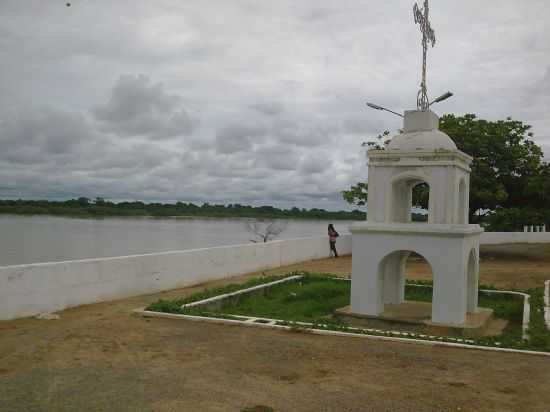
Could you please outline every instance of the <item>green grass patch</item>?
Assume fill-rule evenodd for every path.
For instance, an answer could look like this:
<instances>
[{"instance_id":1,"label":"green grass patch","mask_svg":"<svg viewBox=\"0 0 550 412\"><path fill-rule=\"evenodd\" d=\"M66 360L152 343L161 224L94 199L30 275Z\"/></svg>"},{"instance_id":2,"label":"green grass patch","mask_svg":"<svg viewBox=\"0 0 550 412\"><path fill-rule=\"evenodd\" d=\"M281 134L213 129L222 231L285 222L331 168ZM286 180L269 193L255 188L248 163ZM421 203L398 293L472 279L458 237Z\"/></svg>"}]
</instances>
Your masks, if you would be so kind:
<instances>
[{"instance_id":1,"label":"green grass patch","mask_svg":"<svg viewBox=\"0 0 550 412\"><path fill-rule=\"evenodd\" d=\"M181 309L182 305L229 293L259 285L272 282L283 279L287 277L305 274L302 272L293 272L288 274L282 275L263 276L250 279L243 283L231 284L222 287L214 288L206 288L202 291L198 292L186 297L172 300L166 300L160 299L146 307L146 310L167 313L174 313L179 314L184 313Z\"/></svg>"},{"instance_id":2,"label":"green grass patch","mask_svg":"<svg viewBox=\"0 0 550 412\"><path fill-rule=\"evenodd\" d=\"M300 281L279 284L269 288L263 295L247 295L240 298L238 303L234 305L224 305L220 312L237 315L249 315L277 319L315 323L335 321L327 318L335 309L349 305L350 293L350 282L332 279L316 274L307 274Z\"/></svg>"},{"instance_id":3,"label":"green grass patch","mask_svg":"<svg viewBox=\"0 0 550 412\"><path fill-rule=\"evenodd\" d=\"M544 318L544 288L540 288L531 289L527 291L531 296L530 301L531 307L529 327L528 332L530 336L529 345L533 350L550 351L550 331L546 326Z\"/></svg>"},{"instance_id":4,"label":"green grass patch","mask_svg":"<svg viewBox=\"0 0 550 412\"><path fill-rule=\"evenodd\" d=\"M349 305L351 282L333 279L327 274L300 272L294 272L283 276L264 276L251 279L243 284L231 284L220 288L208 289L181 299L171 300L160 300L148 306L147 310L169 313L176 313L235 319L239 319L234 315L269 318L281 320L280 324L290 326L297 331L303 330L304 326L299 325L294 322L306 322L332 330L347 330L347 325L330 317L335 309ZM545 351L550 351L550 331L546 328L543 311L543 287L524 291L531 295L531 315L529 332L530 341L522 340L521 322L523 317L523 298L516 296L479 292L479 306L492 309L496 317L511 321L501 336L476 339L476 344ZM203 308L191 308L182 310L180 305L278 280L292 275L303 275L302 279L291 282L278 284L267 289L262 293L241 295L236 302L224 304L219 310L207 311ZM428 302L432 300L431 282L408 282L405 288L405 296L406 300ZM495 289L494 287L480 286L480 289Z\"/></svg>"},{"instance_id":5,"label":"green grass patch","mask_svg":"<svg viewBox=\"0 0 550 412\"><path fill-rule=\"evenodd\" d=\"M523 297L499 294L492 294L479 291L478 306L492 309L495 317L513 321L517 321L521 322L523 318ZM432 286L431 282L413 282L406 284L405 291L405 299L413 301L432 302ZM497 290L494 287L480 286L480 289L493 290Z\"/></svg>"}]
</instances>

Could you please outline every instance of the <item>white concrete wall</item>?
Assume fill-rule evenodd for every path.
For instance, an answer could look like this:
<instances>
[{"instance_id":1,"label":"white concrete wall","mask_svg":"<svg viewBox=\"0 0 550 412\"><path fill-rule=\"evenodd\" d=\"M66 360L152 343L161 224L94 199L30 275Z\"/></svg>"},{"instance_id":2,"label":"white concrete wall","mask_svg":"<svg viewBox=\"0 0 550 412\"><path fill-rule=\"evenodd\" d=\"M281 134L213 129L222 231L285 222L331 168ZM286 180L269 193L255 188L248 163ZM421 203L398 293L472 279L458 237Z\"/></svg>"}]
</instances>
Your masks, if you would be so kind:
<instances>
[{"instance_id":1,"label":"white concrete wall","mask_svg":"<svg viewBox=\"0 0 550 412\"><path fill-rule=\"evenodd\" d=\"M497 244L520 243L550 243L550 232L485 232L481 234L480 243L482 245Z\"/></svg>"},{"instance_id":2,"label":"white concrete wall","mask_svg":"<svg viewBox=\"0 0 550 412\"><path fill-rule=\"evenodd\" d=\"M42 312L51 312L80 305L117 299L193 285L208 281L319 258L327 257L329 253L328 240L324 237L275 241L263 244L250 244L109 258L104 258L0 267L0 320L36 315ZM524 243L550 243L550 233L499 232L486 232L481 235L481 244ZM351 254L351 235L343 235L338 239L337 248L341 254Z\"/></svg>"},{"instance_id":3,"label":"white concrete wall","mask_svg":"<svg viewBox=\"0 0 550 412\"><path fill-rule=\"evenodd\" d=\"M328 237L314 237L269 242L180 251L118 257L10 266L0 267L0 321L35 315L44 312L52 312L80 305L123 298L193 285L212 280L329 256ZM342 235L337 241L337 248L340 254L351 254L351 235Z\"/></svg>"}]
</instances>

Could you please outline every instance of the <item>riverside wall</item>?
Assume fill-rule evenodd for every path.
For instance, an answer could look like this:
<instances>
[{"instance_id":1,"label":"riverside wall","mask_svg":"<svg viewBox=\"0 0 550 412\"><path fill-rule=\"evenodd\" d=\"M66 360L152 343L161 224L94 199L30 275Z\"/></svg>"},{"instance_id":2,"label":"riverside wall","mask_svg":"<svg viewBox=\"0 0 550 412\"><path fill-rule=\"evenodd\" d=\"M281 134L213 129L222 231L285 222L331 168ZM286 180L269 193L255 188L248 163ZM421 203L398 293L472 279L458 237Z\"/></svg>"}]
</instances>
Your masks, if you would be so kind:
<instances>
[{"instance_id":1,"label":"riverside wall","mask_svg":"<svg viewBox=\"0 0 550 412\"><path fill-rule=\"evenodd\" d=\"M327 237L311 237L295 239L188 250L105 258L8 266L0 267L0 321L36 315L45 312L53 312L81 305L112 300L189 286L251 272L278 267L330 256ZM550 232L486 232L481 235L481 244L532 243L550 243ZM351 254L351 235L342 235L338 240L338 249L341 254Z\"/></svg>"},{"instance_id":2,"label":"riverside wall","mask_svg":"<svg viewBox=\"0 0 550 412\"><path fill-rule=\"evenodd\" d=\"M124 298L194 285L209 281L310 260L329 257L328 237L304 238L238 245L107 258L101 258L59 262L29 264L0 267L0 321L36 315L45 312L53 312L81 305ZM351 235L342 235L337 243L340 254L351 254Z\"/></svg>"}]
</instances>

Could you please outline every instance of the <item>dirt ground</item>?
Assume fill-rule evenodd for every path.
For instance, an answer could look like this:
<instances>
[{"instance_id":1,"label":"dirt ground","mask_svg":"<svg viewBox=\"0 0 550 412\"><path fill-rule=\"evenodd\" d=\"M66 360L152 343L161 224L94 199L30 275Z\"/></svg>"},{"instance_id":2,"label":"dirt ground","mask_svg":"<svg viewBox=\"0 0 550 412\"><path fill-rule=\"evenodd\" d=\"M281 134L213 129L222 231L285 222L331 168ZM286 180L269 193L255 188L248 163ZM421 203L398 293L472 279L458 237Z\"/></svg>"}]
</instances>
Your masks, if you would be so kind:
<instances>
[{"instance_id":1,"label":"dirt ground","mask_svg":"<svg viewBox=\"0 0 550 412\"><path fill-rule=\"evenodd\" d=\"M0 323L0 412L63 411L237 411L262 405L283 411L550 411L550 358L377 341L368 339L316 336L307 334L162 319L146 319L129 315L130 311L158 299L188 295L207 285L76 308L60 312L61 320L24 319ZM481 281L499 286L529 287L542 285L543 280L550 278L550 246L514 245L482 248ZM276 271L311 270L344 274L350 272L350 258L341 258L309 262ZM421 277L426 268L422 262L412 262L409 277ZM207 284L211 287L236 280ZM252 275L237 278L242 281Z\"/></svg>"}]
</instances>

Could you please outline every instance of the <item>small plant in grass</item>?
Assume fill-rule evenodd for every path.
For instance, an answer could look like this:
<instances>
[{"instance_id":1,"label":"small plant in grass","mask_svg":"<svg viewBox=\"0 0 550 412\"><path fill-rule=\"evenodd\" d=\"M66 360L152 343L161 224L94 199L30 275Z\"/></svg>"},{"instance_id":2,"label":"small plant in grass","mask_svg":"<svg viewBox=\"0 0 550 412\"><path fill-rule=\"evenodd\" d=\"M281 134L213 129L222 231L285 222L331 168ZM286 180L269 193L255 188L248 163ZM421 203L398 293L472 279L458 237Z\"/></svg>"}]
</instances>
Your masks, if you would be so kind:
<instances>
[{"instance_id":1,"label":"small plant in grass","mask_svg":"<svg viewBox=\"0 0 550 412\"><path fill-rule=\"evenodd\" d=\"M166 313L171 313L180 314L184 312L181 309L181 305L183 304L181 299L173 300L167 300L159 299L158 301L147 306L146 310L150 311Z\"/></svg>"},{"instance_id":2,"label":"small plant in grass","mask_svg":"<svg viewBox=\"0 0 550 412\"><path fill-rule=\"evenodd\" d=\"M524 300L522 296L514 296L498 294L491 294L480 292L478 302L479 306L484 307L491 308L495 317L506 319L513 321L521 322L523 318L523 312Z\"/></svg>"}]
</instances>

